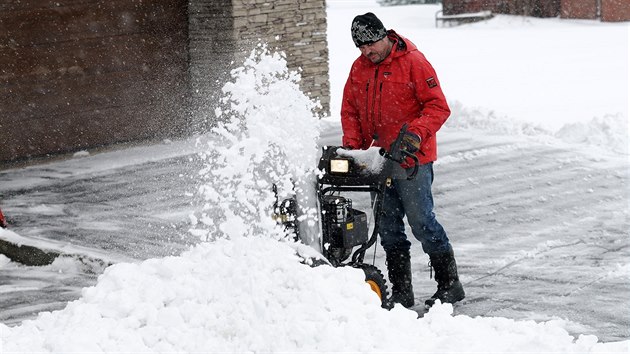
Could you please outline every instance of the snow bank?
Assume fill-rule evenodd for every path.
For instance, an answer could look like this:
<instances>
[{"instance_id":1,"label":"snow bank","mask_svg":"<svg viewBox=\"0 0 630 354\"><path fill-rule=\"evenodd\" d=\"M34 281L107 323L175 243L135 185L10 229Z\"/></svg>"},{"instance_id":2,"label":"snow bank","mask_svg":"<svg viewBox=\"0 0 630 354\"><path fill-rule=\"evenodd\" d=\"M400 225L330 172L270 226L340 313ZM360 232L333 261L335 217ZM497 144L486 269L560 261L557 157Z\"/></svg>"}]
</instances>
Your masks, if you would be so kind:
<instances>
[{"instance_id":1,"label":"snow bank","mask_svg":"<svg viewBox=\"0 0 630 354\"><path fill-rule=\"evenodd\" d=\"M629 135L627 119L621 114L608 114L601 118L594 118L588 122L569 123L563 126L556 132L544 127L536 122L520 121L487 109L466 107L456 100L450 103L452 114L444 126L460 130L473 129L480 130L487 134L500 135L529 136L533 138L553 138L565 143L573 144L585 147L591 146L596 147L619 154L630 155L629 149Z\"/></svg>"},{"instance_id":2,"label":"snow bank","mask_svg":"<svg viewBox=\"0 0 630 354\"><path fill-rule=\"evenodd\" d=\"M0 324L0 337L3 353L22 352L70 353L75 352L284 352L494 352L590 352L627 351L629 342L601 344L595 336L582 336L576 340L555 321L540 323L499 318L472 318L465 316L452 316L452 306L438 305L420 320L415 313L398 306L390 312L380 308L380 301L364 281L362 271L353 268L311 267L299 263L294 244L254 236L230 240L222 239L199 245L178 257L148 260L138 264L124 263L109 267L100 277L97 285L83 290L81 299L70 303L64 310L40 314L37 319L26 321L20 326L11 328Z\"/></svg>"},{"instance_id":3,"label":"snow bank","mask_svg":"<svg viewBox=\"0 0 630 354\"><path fill-rule=\"evenodd\" d=\"M610 150L621 154L630 155L629 148L629 139L628 120L618 114L616 115L607 115L601 118L593 118L589 123L572 123L564 126L554 135L558 138L569 143L597 146L606 148Z\"/></svg>"}]
</instances>

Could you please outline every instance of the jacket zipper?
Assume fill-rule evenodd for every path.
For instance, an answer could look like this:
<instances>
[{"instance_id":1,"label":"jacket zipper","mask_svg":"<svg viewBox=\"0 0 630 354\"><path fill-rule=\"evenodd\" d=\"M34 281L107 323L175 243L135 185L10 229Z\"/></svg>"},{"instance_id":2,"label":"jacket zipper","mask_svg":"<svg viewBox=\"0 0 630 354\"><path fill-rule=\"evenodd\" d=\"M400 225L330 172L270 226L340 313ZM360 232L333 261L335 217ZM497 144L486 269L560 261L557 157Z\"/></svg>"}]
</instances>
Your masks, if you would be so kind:
<instances>
[{"instance_id":1,"label":"jacket zipper","mask_svg":"<svg viewBox=\"0 0 630 354\"><path fill-rule=\"evenodd\" d=\"M369 103L369 92L370 82L369 79L366 85L366 92L365 96L366 98L365 105L366 113L368 116L368 120L369 118L369 109L368 111Z\"/></svg>"},{"instance_id":2,"label":"jacket zipper","mask_svg":"<svg viewBox=\"0 0 630 354\"><path fill-rule=\"evenodd\" d=\"M374 77L375 83L373 91L372 104L371 110L370 111L370 115L372 123L372 136L376 135L376 124L375 119L376 121L375 107L377 92L378 77L379 67L377 67L375 71L375 75Z\"/></svg>"},{"instance_id":3,"label":"jacket zipper","mask_svg":"<svg viewBox=\"0 0 630 354\"><path fill-rule=\"evenodd\" d=\"M382 119L382 92L383 82L381 81L379 86L378 101L378 122L380 123Z\"/></svg>"}]
</instances>

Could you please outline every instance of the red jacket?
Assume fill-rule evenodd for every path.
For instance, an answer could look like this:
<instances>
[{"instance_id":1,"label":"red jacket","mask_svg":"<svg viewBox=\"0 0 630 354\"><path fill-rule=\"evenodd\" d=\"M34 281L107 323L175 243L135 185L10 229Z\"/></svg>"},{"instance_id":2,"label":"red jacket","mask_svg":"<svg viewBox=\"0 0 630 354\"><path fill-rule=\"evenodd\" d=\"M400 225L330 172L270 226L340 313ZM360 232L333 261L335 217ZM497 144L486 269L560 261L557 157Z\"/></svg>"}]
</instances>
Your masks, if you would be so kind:
<instances>
[{"instance_id":1,"label":"red jacket","mask_svg":"<svg viewBox=\"0 0 630 354\"><path fill-rule=\"evenodd\" d=\"M390 30L387 36L395 42L389 56L379 64L374 64L367 58L362 55L354 62L344 89L341 113L341 119L343 134L343 145L356 149L367 149L375 136L374 146L389 148L404 123L408 123L410 131L421 137L422 141L420 149L423 154L417 153L421 164L437 160L437 151L436 134L451 113L434 69L424 56L412 42Z\"/></svg>"}]
</instances>

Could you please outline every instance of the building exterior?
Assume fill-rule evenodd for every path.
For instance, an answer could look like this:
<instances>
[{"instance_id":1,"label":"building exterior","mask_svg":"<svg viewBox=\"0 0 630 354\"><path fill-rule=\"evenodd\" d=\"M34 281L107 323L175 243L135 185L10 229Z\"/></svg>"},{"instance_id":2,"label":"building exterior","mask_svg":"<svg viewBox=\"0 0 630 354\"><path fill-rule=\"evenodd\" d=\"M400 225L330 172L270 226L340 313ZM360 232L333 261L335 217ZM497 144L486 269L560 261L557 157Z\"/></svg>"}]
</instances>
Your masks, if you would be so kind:
<instances>
[{"instance_id":1,"label":"building exterior","mask_svg":"<svg viewBox=\"0 0 630 354\"><path fill-rule=\"evenodd\" d=\"M630 21L630 1L626 0L600 0L599 4L600 6L600 15L602 21L611 22L617 22Z\"/></svg>"},{"instance_id":2,"label":"building exterior","mask_svg":"<svg viewBox=\"0 0 630 354\"><path fill-rule=\"evenodd\" d=\"M471 13L489 10L495 13L541 17L556 17L578 19L598 19L609 22L626 21L630 21L630 0L442 0L444 15L452 15L466 13Z\"/></svg>"},{"instance_id":3,"label":"building exterior","mask_svg":"<svg viewBox=\"0 0 630 354\"><path fill-rule=\"evenodd\" d=\"M266 42L269 48L284 51L290 69L302 69L302 89L322 103L324 114L329 108L328 55L326 32L325 0L111 0L107 1L97 0L33 0L0 3L0 165L12 162L118 143L182 136L205 129L213 120L214 107L223 82L229 78L229 70L239 65L258 42Z\"/></svg>"},{"instance_id":4,"label":"building exterior","mask_svg":"<svg viewBox=\"0 0 630 354\"><path fill-rule=\"evenodd\" d=\"M588 19L601 19L601 21L611 22L630 21L630 1L626 0L562 0L561 5L561 17L565 18Z\"/></svg>"},{"instance_id":5,"label":"building exterior","mask_svg":"<svg viewBox=\"0 0 630 354\"><path fill-rule=\"evenodd\" d=\"M559 6L560 0L442 0L444 15L452 15L464 13L471 13L490 10L494 13L541 17L556 17L559 13Z\"/></svg>"},{"instance_id":6,"label":"building exterior","mask_svg":"<svg viewBox=\"0 0 630 354\"><path fill-rule=\"evenodd\" d=\"M303 91L320 100L324 112L328 113L330 102L330 90L328 78L328 47L326 37L326 23L325 0L189 0L190 71L191 75L193 116L199 117L194 121L200 124L208 113L213 111L213 106L223 82L229 78L228 73L235 63L240 63L260 41L267 43L269 49L284 51L287 55L289 70L301 70Z\"/></svg>"}]
</instances>

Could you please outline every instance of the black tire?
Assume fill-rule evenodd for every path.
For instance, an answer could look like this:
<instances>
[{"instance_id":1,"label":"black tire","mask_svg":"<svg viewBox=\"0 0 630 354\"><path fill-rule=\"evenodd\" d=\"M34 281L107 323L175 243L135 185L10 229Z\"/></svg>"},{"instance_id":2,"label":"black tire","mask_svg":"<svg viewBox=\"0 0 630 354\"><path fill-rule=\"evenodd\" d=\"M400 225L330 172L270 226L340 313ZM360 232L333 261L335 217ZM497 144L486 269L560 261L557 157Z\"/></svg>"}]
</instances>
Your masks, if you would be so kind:
<instances>
[{"instance_id":1,"label":"black tire","mask_svg":"<svg viewBox=\"0 0 630 354\"><path fill-rule=\"evenodd\" d=\"M348 249L344 248L330 247L324 252L324 256L335 266L341 265L344 261L348 259L352 253L352 248Z\"/></svg>"},{"instance_id":2,"label":"black tire","mask_svg":"<svg viewBox=\"0 0 630 354\"><path fill-rule=\"evenodd\" d=\"M388 297L386 281L381 271L375 266L367 264L358 264L354 267L362 269L365 274L365 281L369 284L371 288L381 300L381 306L384 308L388 308Z\"/></svg>"}]
</instances>

